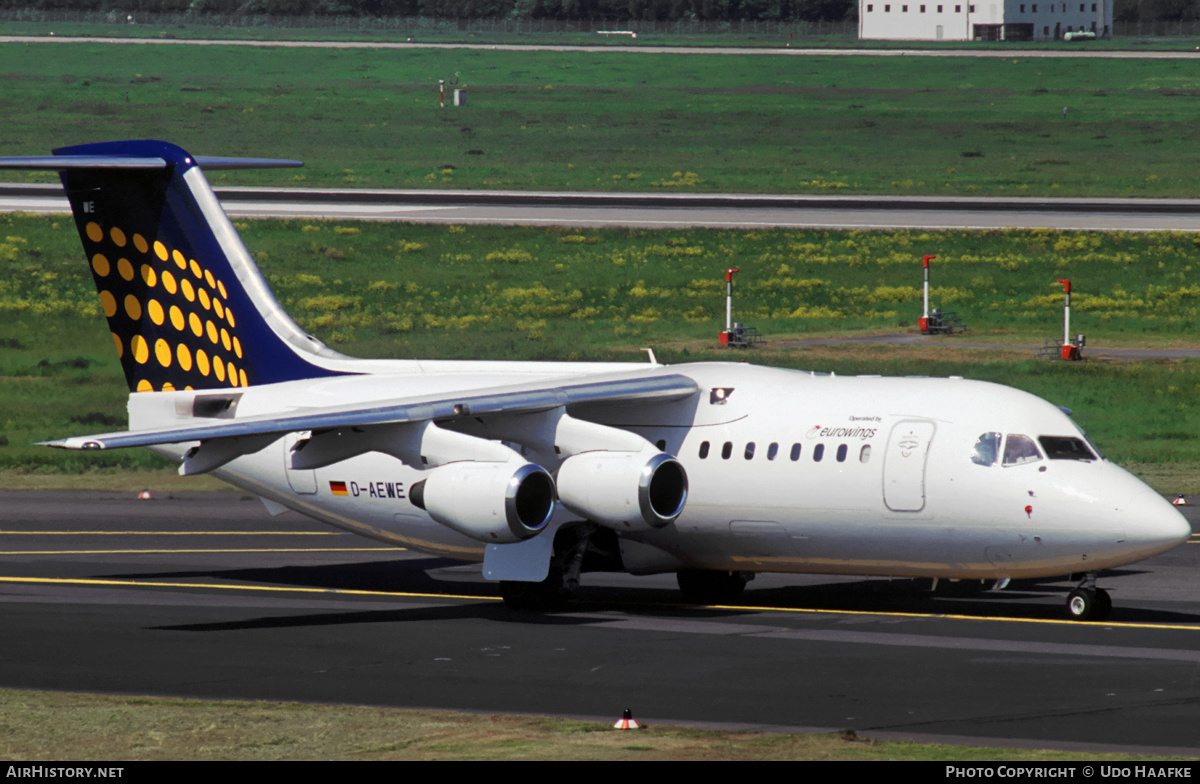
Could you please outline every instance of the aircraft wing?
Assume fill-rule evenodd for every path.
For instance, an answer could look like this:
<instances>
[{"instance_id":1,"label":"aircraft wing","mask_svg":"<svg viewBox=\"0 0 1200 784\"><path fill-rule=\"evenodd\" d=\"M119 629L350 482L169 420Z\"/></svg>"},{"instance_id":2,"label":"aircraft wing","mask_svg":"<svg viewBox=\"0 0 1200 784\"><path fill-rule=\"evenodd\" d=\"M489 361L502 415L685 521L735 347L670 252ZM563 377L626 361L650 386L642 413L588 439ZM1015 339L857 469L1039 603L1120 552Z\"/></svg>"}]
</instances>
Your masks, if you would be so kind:
<instances>
[{"instance_id":1,"label":"aircraft wing","mask_svg":"<svg viewBox=\"0 0 1200 784\"><path fill-rule=\"evenodd\" d=\"M455 395L416 396L356 405L291 410L286 413L220 420L204 419L196 424L72 437L40 443L46 446L77 450L93 450L148 446L214 439L278 436L284 433L451 419L468 416L527 413L580 404L653 403L682 400L696 393L699 387L690 377L672 373L632 371L625 373L567 377L555 380L471 390Z\"/></svg>"}]
</instances>

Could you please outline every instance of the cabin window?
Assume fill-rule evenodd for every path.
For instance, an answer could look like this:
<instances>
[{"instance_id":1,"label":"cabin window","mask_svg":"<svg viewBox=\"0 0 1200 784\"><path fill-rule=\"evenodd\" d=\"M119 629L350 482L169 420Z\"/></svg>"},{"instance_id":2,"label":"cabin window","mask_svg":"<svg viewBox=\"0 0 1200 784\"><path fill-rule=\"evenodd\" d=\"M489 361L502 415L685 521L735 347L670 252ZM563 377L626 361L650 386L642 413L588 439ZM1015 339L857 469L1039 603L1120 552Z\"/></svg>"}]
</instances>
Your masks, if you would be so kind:
<instances>
[{"instance_id":1,"label":"cabin window","mask_svg":"<svg viewBox=\"0 0 1200 784\"><path fill-rule=\"evenodd\" d=\"M770 461L772 461L777 457L779 444L774 442L769 445L768 449L767 458Z\"/></svg>"},{"instance_id":2,"label":"cabin window","mask_svg":"<svg viewBox=\"0 0 1200 784\"><path fill-rule=\"evenodd\" d=\"M665 451L666 443L665 439L661 439L656 442L656 447L661 451Z\"/></svg>"},{"instance_id":3,"label":"cabin window","mask_svg":"<svg viewBox=\"0 0 1200 784\"><path fill-rule=\"evenodd\" d=\"M871 454L871 446L868 444L863 445L860 451L859 459L860 463L866 463L869 461Z\"/></svg>"},{"instance_id":4,"label":"cabin window","mask_svg":"<svg viewBox=\"0 0 1200 784\"><path fill-rule=\"evenodd\" d=\"M823 459L824 446L823 444L818 444L814 447L813 454L813 462L819 462Z\"/></svg>"},{"instance_id":5,"label":"cabin window","mask_svg":"<svg viewBox=\"0 0 1200 784\"><path fill-rule=\"evenodd\" d=\"M724 442L722 449L721 457L726 460L730 458L732 453L732 442Z\"/></svg>"},{"instance_id":6,"label":"cabin window","mask_svg":"<svg viewBox=\"0 0 1200 784\"><path fill-rule=\"evenodd\" d=\"M1042 456L1035 443L1030 437L1019 434L1008 434L1005 443L1003 462L1004 466L1012 466L1040 461Z\"/></svg>"},{"instance_id":7,"label":"cabin window","mask_svg":"<svg viewBox=\"0 0 1200 784\"><path fill-rule=\"evenodd\" d=\"M699 448L699 459L706 459L709 453L710 445L709 441L703 441Z\"/></svg>"},{"instance_id":8,"label":"cabin window","mask_svg":"<svg viewBox=\"0 0 1200 784\"><path fill-rule=\"evenodd\" d=\"M997 462L1001 440L1001 434L996 432L988 432L980 435L975 444L972 460L976 465L991 466Z\"/></svg>"},{"instance_id":9,"label":"cabin window","mask_svg":"<svg viewBox=\"0 0 1200 784\"><path fill-rule=\"evenodd\" d=\"M745 448L744 453L744 460L751 460L754 455L756 446L754 442L748 442Z\"/></svg>"},{"instance_id":10,"label":"cabin window","mask_svg":"<svg viewBox=\"0 0 1200 784\"><path fill-rule=\"evenodd\" d=\"M845 444L840 444L837 449L836 456L837 462L845 462L848 454L848 446Z\"/></svg>"},{"instance_id":11,"label":"cabin window","mask_svg":"<svg viewBox=\"0 0 1200 784\"><path fill-rule=\"evenodd\" d=\"M798 461L800 457L801 453L801 444L796 443L791 446L790 457L791 461Z\"/></svg>"},{"instance_id":12,"label":"cabin window","mask_svg":"<svg viewBox=\"0 0 1200 784\"><path fill-rule=\"evenodd\" d=\"M1073 437L1047 436L1039 436L1038 441L1050 460L1076 460L1091 461L1097 459L1082 439Z\"/></svg>"}]
</instances>

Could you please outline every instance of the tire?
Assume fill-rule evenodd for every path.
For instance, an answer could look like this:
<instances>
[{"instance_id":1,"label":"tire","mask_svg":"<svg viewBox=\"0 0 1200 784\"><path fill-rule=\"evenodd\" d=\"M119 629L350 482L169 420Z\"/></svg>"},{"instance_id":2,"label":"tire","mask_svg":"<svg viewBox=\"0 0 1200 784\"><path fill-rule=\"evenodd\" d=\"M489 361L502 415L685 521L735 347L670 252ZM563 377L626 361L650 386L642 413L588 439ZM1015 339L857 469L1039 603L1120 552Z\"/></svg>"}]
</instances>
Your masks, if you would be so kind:
<instances>
[{"instance_id":1,"label":"tire","mask_svg":"<svg viewBox=\"0 0 1200 784\"><path fill-rule=\"evenodd\" d=\"M1069 616L1075 620L1087 621L1092 620L1097 613L1099 601L1097 601L1096 590L1077 588L1068 595L1067 602L1067 611Z\"/></svg>"},{"instance_id":2,"label":"tire","mask_svg":"<svg viewBox=\"0 0 1200 784\"><path fill-rule=\"evenodd\" d=\"M703 570L683 570L677 573L677 580L680 590L688 601L703 604L712 604L734 601L740 597L748 581L746 575L740 572Z\"/></svg>"}]
</instances>

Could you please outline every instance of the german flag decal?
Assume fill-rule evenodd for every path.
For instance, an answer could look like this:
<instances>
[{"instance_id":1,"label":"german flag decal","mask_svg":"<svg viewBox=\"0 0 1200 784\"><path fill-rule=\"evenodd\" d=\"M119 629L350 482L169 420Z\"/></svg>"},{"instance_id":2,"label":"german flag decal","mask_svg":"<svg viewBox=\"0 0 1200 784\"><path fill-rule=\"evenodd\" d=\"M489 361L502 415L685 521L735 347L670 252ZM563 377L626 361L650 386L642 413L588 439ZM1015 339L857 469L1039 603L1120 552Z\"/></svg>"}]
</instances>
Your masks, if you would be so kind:
<instances>
[{"instance_id":1,"label":"german flag decal","mask_svg":"<svg viewBox=\"0 0 1200 784\"><path fill-rule=\"evenodd\" d=\"M332 494L336 496L345 496L349 495L346 482L342 481L330 481L329 483Z\"/></svg>"}]
</instances>

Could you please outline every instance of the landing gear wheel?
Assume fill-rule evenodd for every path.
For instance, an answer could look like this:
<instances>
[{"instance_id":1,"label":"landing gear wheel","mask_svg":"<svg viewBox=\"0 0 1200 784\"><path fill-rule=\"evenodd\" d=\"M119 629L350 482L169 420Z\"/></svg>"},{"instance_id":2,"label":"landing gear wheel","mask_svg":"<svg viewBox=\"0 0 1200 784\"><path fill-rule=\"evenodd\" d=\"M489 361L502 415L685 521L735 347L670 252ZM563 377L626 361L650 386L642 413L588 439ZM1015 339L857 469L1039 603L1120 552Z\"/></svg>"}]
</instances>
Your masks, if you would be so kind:
<instances>
[{"instance_id":1,"label":"landing gear wheel","mask_svg":"<svg viewBox=\"0 0 1200 784\"><path fill-rule=\"evenodd\" d=\"M1111 613L1112 609L1112 601L1110 596L1106 590L1102 589L1096 589L1096 602L1097 604L1096 613L1093 619L1099 621L1107 619Z\"/></svg>"},{"instance_id":2,"label":"landing gear wheel","mask_svg":"<svg viewBox=\"0 0 1200 784\"><path fill-rule=\"evenodd\" d=\"M1111 598L1105 589L1077 588L1070 593L1067 600L1067 610L1070 617L1076 620L1091 621L1098 621L1106 619L1112 608Z\"/></svg>"},{"instance_id":3,"label":"landing gear wheel","mask_svg":"<svg viewBox=\"0 0 1200 784\"><path fill-rule=\"evenodd\" d=\"M680 589L688 601L704 604L720 603L733 601L740 597L747 583L752 577L743 572L729 571L694 570L682 570L677 573L677 581Z\"/></svg>"},{"instance_id":4,"label":"landing gear wheel","mask_svg":"<svg viewBox=\"0 0 1200 784\"><path fill-rule=\"evenodd\" d=\"M536 612L545 612L559 609L565 605L568 595L561 570L552 562L549 574L546 579L540 582L501 581L499 586L502 599L507 607L514 610Z\"/></svg>"}]
</instances>

